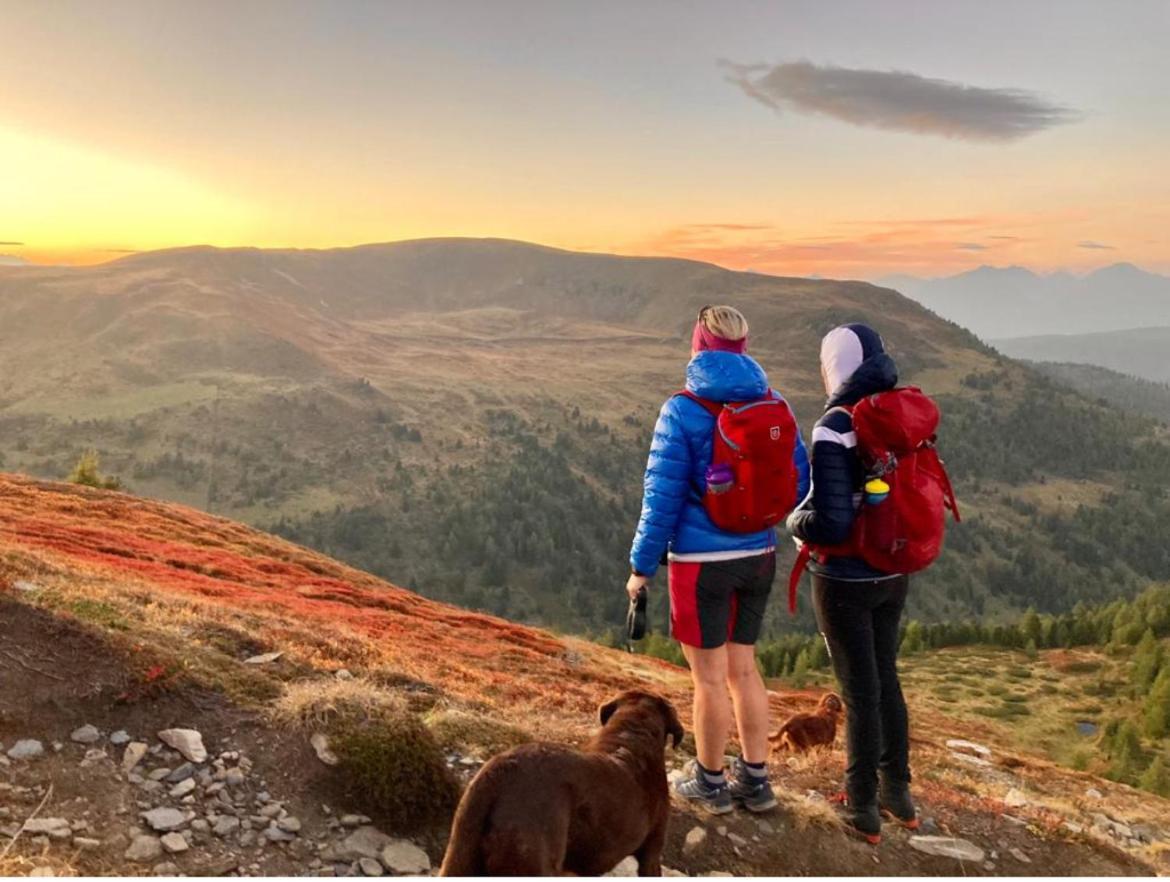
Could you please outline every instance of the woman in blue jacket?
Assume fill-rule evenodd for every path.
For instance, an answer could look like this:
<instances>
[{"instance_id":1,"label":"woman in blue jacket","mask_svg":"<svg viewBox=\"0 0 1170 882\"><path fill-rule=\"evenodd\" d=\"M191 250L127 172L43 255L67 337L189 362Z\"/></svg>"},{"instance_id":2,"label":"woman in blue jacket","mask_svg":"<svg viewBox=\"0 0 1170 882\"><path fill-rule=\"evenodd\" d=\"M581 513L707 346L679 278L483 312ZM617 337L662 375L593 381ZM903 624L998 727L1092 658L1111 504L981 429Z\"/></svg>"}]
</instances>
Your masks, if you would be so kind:
<instances>
[{"instance_id":1,"label":"woman in blue jacket","mask_svg":"<svg viewBox=\"0 0 1170 882\"><path fill-rule=\"evenodd\" d=\"M643 505L630 556L632 572L626 587L632 598L654 576L663 557L668 555L672 635L680 642L690 667L695 690L694 717L697 761L675 790L713 813L730 812L737 801L752 811L766 811L777 804L767 776L768 738L768 699L755 659L755 648L775 573L775 533L772 529L746 534L723 532L707 516L701 498L711 460L715 417L698 402L678 394L664 403L655 428L645 475ZM692 336L692 358L686 370L686 390L705 400L719 402L746 402L774 395L762 367L746 353L748 325L741 312L727 305L701 309ZM733 711L742 751L729 780L722 763ZM808 457L798 432L794 458L799 481L798 500L808 493Z\"/></svg>"}]
</instances>

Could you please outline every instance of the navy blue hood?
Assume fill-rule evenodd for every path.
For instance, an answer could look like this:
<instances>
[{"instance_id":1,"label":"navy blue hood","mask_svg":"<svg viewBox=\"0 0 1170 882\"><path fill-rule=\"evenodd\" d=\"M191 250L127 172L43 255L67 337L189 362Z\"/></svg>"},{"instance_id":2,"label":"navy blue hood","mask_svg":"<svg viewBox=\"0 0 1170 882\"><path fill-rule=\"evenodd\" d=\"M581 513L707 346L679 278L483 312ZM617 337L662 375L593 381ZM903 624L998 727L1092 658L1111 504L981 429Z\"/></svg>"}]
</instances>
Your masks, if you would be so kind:
<instances>
[{"instance_id":1,"label":"navy blue hood","mask_svg":"<svg viewBox=\"0 0 1170 882\"><path fill-rule=\"evenodd\" d=\"M867 358L857 369L829 398L827 404L828 408L844 405L852 405L869 395L892 389L898 384L898 374L896 365L892 357L882 351Z\"/></svg>"}]
</instances>

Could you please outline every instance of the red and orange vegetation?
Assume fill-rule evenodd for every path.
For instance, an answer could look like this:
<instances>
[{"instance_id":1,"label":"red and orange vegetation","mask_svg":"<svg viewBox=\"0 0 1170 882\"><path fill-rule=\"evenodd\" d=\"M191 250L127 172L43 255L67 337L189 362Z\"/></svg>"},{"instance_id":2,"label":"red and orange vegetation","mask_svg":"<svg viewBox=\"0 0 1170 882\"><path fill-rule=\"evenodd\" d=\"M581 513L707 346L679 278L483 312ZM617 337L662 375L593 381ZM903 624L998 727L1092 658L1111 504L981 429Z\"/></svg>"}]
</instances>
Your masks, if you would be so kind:
<instances>
[{"instance_id":1,"label":"red and orange vegetation","mask_svg":"<svg viewBox=\"0 0 1170 882\"><path fill-rule=\"evenodd\" d=\"M132 616L139 610L161 631L181 621L212 620L242 626L252 644L285 651L292 657L326 670L347 665L434 685L452 697L530 719L537 716L589 718L598 703L615 692L651 680L670 693L684 685L676 669L654 659L627 657L589 644L429 600L306 549L233 522L179 506L77 486L0 475L0 559L7 582L25 579L74 596L117 603Z\"/></svg>"}]
</instances>

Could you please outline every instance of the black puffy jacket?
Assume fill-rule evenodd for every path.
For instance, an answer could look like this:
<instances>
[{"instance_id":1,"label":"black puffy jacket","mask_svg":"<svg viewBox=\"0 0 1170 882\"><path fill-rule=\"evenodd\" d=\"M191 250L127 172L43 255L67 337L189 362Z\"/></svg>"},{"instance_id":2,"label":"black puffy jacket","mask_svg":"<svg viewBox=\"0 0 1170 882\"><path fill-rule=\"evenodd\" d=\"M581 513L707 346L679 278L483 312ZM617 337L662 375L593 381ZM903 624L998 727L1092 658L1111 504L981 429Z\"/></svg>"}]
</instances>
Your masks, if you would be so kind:
<instances>
[{"instance_id":1,"label":"black puffy jacket","mask_svg":"<svg viewBox=\"0 0 1170 882\"><path fill-rule=\"evenodd\" d=\"M898 380L896 364L886 352L873 355L862 363L854 373L829 399L825 413L816 424L813 431L811 456L812 488L807 498L788 520L789 530L796 538L817 546L832 546L848 541L862 496L865 472L859 455L850 412L844 408L852 406L866 396L894 388ZM811 561L809 567L816 574L843 580L866 580L890 578L894 576L875 570L859 558L836 557L825 562Z\"/></svg>"}]
</instances>

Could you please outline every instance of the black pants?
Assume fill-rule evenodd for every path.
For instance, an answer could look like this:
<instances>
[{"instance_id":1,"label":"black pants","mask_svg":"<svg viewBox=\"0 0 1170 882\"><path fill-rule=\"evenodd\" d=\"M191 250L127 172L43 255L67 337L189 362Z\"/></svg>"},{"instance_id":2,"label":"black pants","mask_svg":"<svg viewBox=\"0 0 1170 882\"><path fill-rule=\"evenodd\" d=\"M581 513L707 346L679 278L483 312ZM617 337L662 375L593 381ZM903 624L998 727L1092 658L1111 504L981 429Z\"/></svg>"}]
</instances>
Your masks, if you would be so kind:
<instances>
[{"instance_id":1,"label":"black pants","mask_svg":"<svg viewBox=\"0 0 1170 882\"><path fill-rule=\"evenodd\" d=\"M848 754L845 789L852 805L871 804L877 797L879 771L892 782L910 783L908 715L896 668L900 621L907 595L908 580L905 576L879 581L851 582L813 576L813 596L818 625L825 638L847 710L846 738Z\"/></svg>"}]
</instances>

